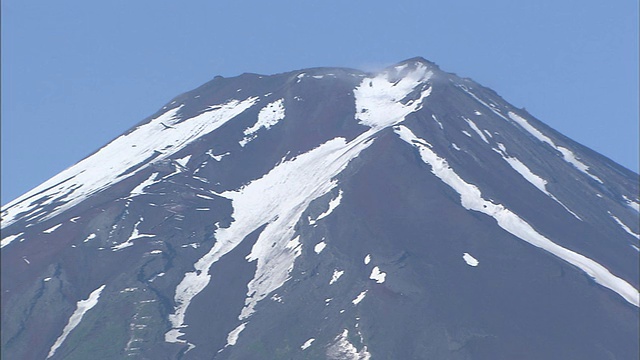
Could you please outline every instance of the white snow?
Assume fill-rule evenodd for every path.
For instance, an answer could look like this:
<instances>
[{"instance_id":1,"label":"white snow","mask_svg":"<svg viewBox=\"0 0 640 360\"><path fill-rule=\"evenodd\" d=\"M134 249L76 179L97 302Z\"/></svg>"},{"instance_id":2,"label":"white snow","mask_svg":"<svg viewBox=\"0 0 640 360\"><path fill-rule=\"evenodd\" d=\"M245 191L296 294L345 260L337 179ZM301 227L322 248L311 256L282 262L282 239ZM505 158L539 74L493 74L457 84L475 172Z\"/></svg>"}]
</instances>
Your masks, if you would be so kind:
<instances>
[{"instance_id":1,"label":"white snow","mask_svg":"<svg viewBox=\"0 0 640 360\"><path fill-rule=\"evenodd\" d=\"M87 311L91 310L98 302L101 293L106 286L102 285L91 293L87 299L78 301L76 309L69 319L67 324L64 328L61 335L57 339L50 349L47 359L52 357L56 351L63 343L67 337L77 326L81 321Z\"/></svg>"},{"instance_id":2,"label":"white snow","mask_svg":"<svg viewBox=\"0 0 640 360\"><path fill-rule=\"evenodd\" d=\"M462 130L462 133L471 138L472 136L468 131L464 130Z\"/></svg>"},{"instance_id":3,"label":"white snow","mask_svg":"<svg viewBox=\"0 0 640 360\"><path fill-rule=\"evenodd\" d=\"M367 254L364 259L364 264L367 265L370 263L371 259L371 254Z\"/></svg>"},{"instance_id":4,"label":"white snow","mask_svg":"<svg viewBox=\"0 0 640 360\"><path fill-rule=\"evenodd\" d=\"M76 216L76 217L70 219L69 221L75 223L76 223L77 220L81 218L80 216Z\"/></svg>"},{"instance_id":5,"label":"white snow","mask_svg":"<svg viewBox=\"0 0 640 360\"><path fill-rule=\"evenodd\" d=\"M349 342L349 331L345 328L342 333L338 335L335 339L335 343L327 348L327 352L326 355L328 359L333 360L370 360L371 354L367 350L367 346L363 346L363 348L359 351L354 345Z\"/></svg>"},{"instance_id":6,"label":"white snow","mask_svg":"<svg viewBox=\"0 0 640 360\"><path fill-rule=\"evenodd\" d=\"M157 173L152 173L148 178L134 188L130 193L130 197L136 196L139 195L144 194L144 189L149 186L155 183L155 179L159 173L155 172Z\"/></svg>"},{"instance_id":7,"label":"white snow","mask_svg":"<svg viewBox=\"0 0 640 360\"><path fill-rule=\"evenodd\" d=\"M504 144L500 143L498 145L500 150L494 148L493 150L500 154L505 161L526 180L537 188L537 189L545 194L555 201L576 218L581 221L583 220L575 213L571 210L546 189L547 181L541 177L535 174L523 163L517 158L508 156Z\"/></svg>"},{"instance_id":8,"label":"white snow","mask_svg":"<svg viewBox=\"0 0 640 360\"><path fill-rule=\"evenodd\" d=\"M84 241L83 239L83 242L87 242L95 238L96 238L96 234L95 233L91 233L91 235L90 233Z\"/></svg>"},{"instance_id":9,"label":"white snow","mask_svg":"<svg viewBox=\"0 0 640 360\"><path fill-rule=\"evenodd\" d=\"M464 181L449 165L445 159L440 157L431 149L415 141L420 139L415 136L411 130L404 126L397 126L394 131L406 142L417 148L423 161L431 166L433 174L460 194L461 205L466 209L481 212L494 218L500 227L517 237L535 246L543 249L577 267L593 278L595 282L617 293L627 301L635 306L639 306L640 300L640 295L634 287L624 280L612 274L604 267L593 260L557 244L540 234L529 224L513 212L502 205L485 200L477 186Z\"/></svg>"},{"instance_id":10,"label":"white snow","mask_svg":"<svg viewBox=\"0 0 640 360\"><path fill-rule=\"evenodd\" d=\"M218 155L214 155L212 150L208 150L206 154L208 155L216 161L218 161L218 162L222 160L222 158L231 154L228 152L226 152L222 154Z\"/></svg>"},{"instance_id":11,"label":"white snow","mask_svg":"<svg viewBox=\"0 0 640 360\"><path fill-rule=\"evenodd\" d=\"M465 120L472 130L474 130L483 141L488 144L489 142L487 138L486 138L484 134L473 121L465 117L462 118Z\"/></svg>"},{"instance_id":12,"label":"white snow","mask_svg":"<svg viewBox=\"0 0 640 360\"><path fill-rule=\"evenodd\" d=\"M225 347L229 346L233 346L236 344L240 334L245 328L248 322L244 322L237 327L229 333L227 339L227 343Z\"/></svg>"},{"instance_id":13,"label":"white snow","mask_svg":"<svg viewBox=\"0 0 640 360\"><path fill-rule=\"evenodd\" d=\"M432 75L431 71L421 63L417 63L416 68L398 81L389 80L392 74L385 72L371 78L364 78L360 85L354 89L356 104L356 117L360 123L373 128L382 128L391 126L403 120L405 116L419 109L423 101L431 92L431 87L426 83ZM420 97L414 100L410 100L404 104L400 102L418 87L420 91Z\"/></svg>"},{"instance_id":14,"label":"white snow","mask_svg":"<svg viewBox=\"0 0 640 360\"><path fill-rule=\"evenodd\" d=\"M349 163L371 144L375 135L384 128L402 121L406 115L420 108L423 99L430 94L431 88L422 82L427 80L432 73L418 62L416 69L397 82L390 82L385 74L371 78L364 78L361 83L354 91L358 120L371 128L349 142L342 138L335 138L306 153L280 163L262 177L236 190L226 191L220 195L232 201L234 220L228 228L218 228L215 233L216 242L209 252L194 264L194 271L187 272L176 288L174 300L177 308L168 316L173 328L164 335L167 342L185 342L178 338L184 334L179 330L184 327L185 314L191 302L210 282L209 270L212 265L238 245L247 235L266 224L246 260L257 262L254 278L249 282L245 306L238 317L242 321L252 314L256 304L286 282L297 258L301 252L299 243L294 247L286 240L294 238L295 225L311 202L329 192L337 186L335 178ZM405 104L399 102L420 85L420 95L418 99L409 101Z\"/></svg>"},{"instance_id":15,"label":"white snow","mask_svg":"<svg viewBox=\"0 0 640 360\"><path fill-rule=\"evenodd\" d=\"M140 233L138 229L138 225L143 221L142 217L138 222L135 223L134 228L128 239L124 242L114 246L112 248L113 251L118 251L133 245L133 244L132 240L145 237L154 237L157 235L151 234L146 234Z\"/></svg>"},{"instance_id":16,"label":"white snow","mask_svg":"<svg viewBox=\"0 0 640 360\"><path fill-rule=\"evenodd\" d=\"M618 224L623 230L632 236L638 239L640 239L640 234L638 234L634 233L631 229L618 218L615 216L610 212L609 213L609 214Z\"/></svg>"},{"instance_id":17,"label":"white snow","mask_svg":"<svg viewBox=\"0 0 640 360\"><path fill-rule=\"evenodd\" d=\"M354 305L358 305L365 297L368 290L365 290L359 294L352 302Z\"/></svg>"},{"instance_id":18,"label":"white snow","mask_svg":"<svg viewBox=\"0 0 640 360\"><path fill-rule=\"evenodd\" d=\"M633 209L637 212L640 212L640 203L639 203L636 201L634 201L623 195L623 197L627 205L628 206Z\"/></svg>"},{"instance_id":19,"label":"white snow","mask_svg":"<svg viewBox=\"0 0 640 360\"><path fill-rule=\"evenodd\" d=\"M476 110L475 109L474 114L480 116L478 115L482 115L482 113Z\"/></svg>"},{"instance_id":20,"label":"white snow","mask_svg":"<svg viewBox=\"0 0 640 360\"><path fill-rule=\"evenodd\" d=\"M212 106L202 113L189 119L181 119L180 112L182 106L172 109L140 126L131 132L117 138L93 154L55 176L3 207L3 213L8 214L1 219L3 228L15 222L19 213L25 216L43 206L59 203L59 206L43 215L39 220L43 221L49 219L74 206L89 196L125 179L146 168L149 164L169 158L173 154L179 151L195 140L215 130L256 103L257 96L240 101L232 100L224 104ZM128 173L127 170L140 164L145 164ZM37 199L47 199L38 205ZM172 127L167 129L163 124Z\"/></svg>"},{"instance_id":21,"label":"white snow","mask_svg":"<svg viewBox=\"0 0 640 360\"><path fill-rule=\"evenodd\" d=\"M331 285L335 283L344 273L344 270L339 270L335 269L333 273L332 278L329 283L329 285Z\"/></svg>"},{"instance_id":22,"label":"white snow","mask_svg":"<svg viewBox=\"0 0 640 360\"><path fill-rule=\"evenodd\" d=\"M51 279L51 277L46 277L48 278L44 278L43 281L46 282L50 281Z\"/></svg>"},{"instance_id":23,"label":"white snow","mask_svg":"<svg viewBox=\"0 0 640 360\"><path fill-rule=\"evenodd\" d=\"M577 169L590 177L600 183L604 182L596 176L588 172L589 167L580 161L569 149L556 145L553 140L552 140L530 124L527 120L517 114L512 112L508 112L508 115L511 119L536 138L542 142L546 143L559 152L560 152L564 160L572 165Z\"/></svg>"},{"instance_id":24,"label":"white snow","mask_svg":"<svg viewBox=\"0 0 640 360\"><path fill-rule=\"evenodd\" d=\"M30 261L25 257L23 257L23 261L25 261L25 263L30 264Z\"/></svg>"},{"instance_id":25,"label":"white snow","mask_svg":"<svg viewBox=\"0 0 640 360\"><path fill-rule=\"evenodd\" d=\"M305 350L312 345L312 343L316 340L313 338L311 338L306 341L306 342L301 345L301 349L304 350Z\"/></svg>"},{"instance_id":26,"label":"white snow","mask_svg":"<svg viewBox=\"0 0 640 360\"><path fill-rule=\"evenodd\" d=\"M267 223L247 259L258 263L255 276L248 285L246 304L240 315L241 321L251 314L256 303L283 284L288 279L296 257L301 252L296 248L288 248L283 240L293 238L295 225L310 202L332 190L337 184L333 178L343 170L351 160L370 145L369 139L376 133L371 129L348 143L342 138L333 139L308 152L290 160L282 162L261 178L256 180L237 190L227 191L219 195L232 200L234 221L229 228L220 228L216 230L215 236L217 240L212 249L194 264L195 271L187 273L176 289L175 300L177 307L169 319L177 332L183 326L184 315L192 299L206 287L210 281L209 268L223 256L233 249L249 234Z\"/></svg>"},{"instance_id":27,"label":"white snow","mask_svg":"<svg viewBox=\"0 0 640 360\"><path fill-rule=\"evenodd\" d=\"M49 234L53 232L57 229L63 224L61 223L56 225L55 225L43 231L43 233Z\"/></svg>"},{"instance_id":28,"label":"white snow","mask_svg":"<svg viewBox=\"0 0 640 360\"><path fill-rule=\"evenodd\" d=\"M253 140L257 136L255 133L262 128L269 129L285 117L284 99L280 99L268 104L259 111L257 122L252 126L244 130L245 137L240 141L240 145L244 147L249 142Z\"/></svg>"},{"instance_id":29,"label":"white snow","mask_svg":"<svg viewBox=\"0 0 640 360\"><path fill-rule=\"evenodd\" d=\"M372 270L370 277L370 279L374 280L378 283L380 284L385 282L386 274L385 272L380 271L379 267L377 266L375 266Z\"/></svg>"},{"instance_id":30,"label":"white snow","mask_svg":"<svg viewBox=\"0 0 640 360\"><path fill-rule=\"evenodd\" d=\"M201 194L196 194L196 196L204 199L210 200L214 200L216 199L212 197L207 195Z\"/></svg>"},{"instance_id":31,"label":"white snow","mask_svg":"<svg viewBox=\"0 0 640 360\"><path fill-rule=\"evenodd\" d=\"M452 142L452 146L455 150L460 151L461 149L457 144L453 143Z\"/></svg>"},{"instance_id":32,"label":"white snow","mask_svg":"<svg viewBox=\"0 0 640 360\"><path fill-rule=\"evenodd\" d=\"M187 155L187 156L177 159L173 160L177 163L182 167L185 168L187 168L187 165L191 157L191 155Z\"/></svg>"},{"instance_id":33,"label":"white snow","mask_svg":"<svg viewBox=\"0 0 640 360\"><path fill-rule=\"evenodd\" d=\"M3 238L2 239L0 242L0 248L2 248L8 245L13 241L20 238L24 233L22 232L14 235L10 235Z\"/></svg>"},{"instance_id":34,"label":"white snow","mask_svg":"<svg viewBox=\"0 0 640 360\"><path fill-rule=\"evenodd\" d=\"M441 130L443 130L443 125L438 119L435 114L433 114L431 115L433 120L438 124Z\"/></svg>"},{"instance_id":35,"label":"white snow","mask_svg":"<svg viewBox=\"0 0 640 360\"><path fill-rule=\"evenodd\" d=\"M463 258L466 263L470 266L474 267L478 266L479 262L478 260L468 253L465 252L463 255Z\"/></svg>"},{"instance_id":36,"label":"white snow","mask_svg":"<svg viewBox=\"0 0 640 360\"><path fill-rule=\"evenodd\" d=\"M331 214L336 207L340 204L342 197L343 193L340 189L337 197L331 200L330 201L328 210L319 215L317 219L313 220L314 219L309 219L309 225L313 225L318 221L322 219Z\"/></svg>"},{"instance_id":37,"label":"white snow","mask_svg":"<svg viewBox=\"0 0 640 360\"><path fill-rule=\"evenodd\" d=\"M525 179L545 194L550 195L546 188L547 181L539 176L535 174L523 163L518 159L514 157L503 156L504 160Z\"/></svg>"},{"instance_id":38,"label":"white snow","mask_svg":"<svg viewBox=\"0 0 640 360\"><path fill-rule=\"evenodd\" d=\"M318 254L319 254L325 249L326 245L327 244L323 241L320 242L314 246L314 251Z\"/></svg>"}]
</instances>

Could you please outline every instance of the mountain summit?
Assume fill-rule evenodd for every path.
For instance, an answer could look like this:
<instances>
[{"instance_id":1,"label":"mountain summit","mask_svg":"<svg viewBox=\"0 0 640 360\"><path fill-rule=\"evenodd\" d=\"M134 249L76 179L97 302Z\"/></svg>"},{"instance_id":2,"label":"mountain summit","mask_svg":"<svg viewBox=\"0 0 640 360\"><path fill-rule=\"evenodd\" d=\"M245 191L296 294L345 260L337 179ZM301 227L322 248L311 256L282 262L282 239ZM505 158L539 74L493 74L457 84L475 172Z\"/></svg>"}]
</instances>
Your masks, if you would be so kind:
<instances>
[{"instance_id":1,"label":"mountain summit","mask_svg":"<svg viewBox=\"0 0 640 360\"><path fill-rule=\"evenodd\" d=\"M481 85L445 72L422 58L413 58L375 73L339 68L316 68L268 76L250 74L213 80L172 100L162 109L94 153L2 208L2 358L13 359L600 359L632 359L638 355L639 258L638 175L562 135Z\"/></svg>"}]
</instances>

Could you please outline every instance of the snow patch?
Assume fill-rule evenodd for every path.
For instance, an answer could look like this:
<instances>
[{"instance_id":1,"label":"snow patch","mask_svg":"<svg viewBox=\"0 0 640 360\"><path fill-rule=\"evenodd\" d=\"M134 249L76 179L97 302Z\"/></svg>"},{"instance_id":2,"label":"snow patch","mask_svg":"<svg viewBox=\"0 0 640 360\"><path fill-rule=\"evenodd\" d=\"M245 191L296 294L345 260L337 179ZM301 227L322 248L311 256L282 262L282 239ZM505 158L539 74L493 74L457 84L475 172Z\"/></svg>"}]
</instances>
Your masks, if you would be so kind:
<instances>
[{"instance_id":1,"label":"snow patch","mask_svg":"<svg viewBox=\"0 0 640 360\"><path fill-rule=\"evenodd\" d=\"M371 144L369 140L377 131L369 130L348 143L342 138L333 139L306 153L287 161L282 162L261 178L253 181L240 189L226 192L219 195L232 200L234 222L227 228L217 228L215 235L216 241L212 249L194 264L195 271L187 273L177 287L174 299L176 306L174 313L168 316L173 328L166 339L175 340L184 324L184 317L191 300L207 286L210 280L209 270L211 266L240 243L247 235L266 224L247 258L250 261L257 261L255 277L248 284L247 298L239 319L243 320L252 314L257 303L288 280L296 258L300 253L299 248L288 247L282 240L293 238L295 226L310 202L332 190L337 184L334 179L348 164L354 158Z\"/></svg>"},{"instance_id":2,"label":"snow patch","mask_svg":"<svg viewBox=\"0 0 640 360\"><path fill-rule=\"evenodd\" d=\"M306 342L301 345L301 349L304 350L305 350L312 345L312 343L316 340L313 338L311 338L306 341Z\"/></svg>"},{"instance_id":3,"label":"snow patch","mask_svg":"<svg viewBox=\"0 0 640 360\"><path fill-rule=\"evenodd\" d=\"M343 193L340 189L337 197L331 200L330 201L328 210L319 215L317 219L313 220L314 219L309 219L309 225L313 225L318 221L322 219L331 214L336 207L340 204L342 197Z\"/></svg>"},{"instance_id":4,"label":"snow patch","mask_svg":"<svg viewBox=\"0 0 640 360\"><path fill-rule=\"evenodd\" d=\"M397 81L390 79L392 75L388 71L371 78L364 78L359 86L354 89L356 104L356 118L361 124L375 128L382 128L391 126L403 120L405 116L419 109L424 99L430 95L431 89L427 82L433 74L427 67L418 62L415 69ZM404 105L401 101L415 90L420 90L420 96L416 99L409 100Z\"/></svg>"},{"instance_id":5,"label":"snow patch","mask_svg":"<svg viewBox=\"0 0 640 360\"><path fill-rule=\"evenodd\" d=\"M335 283L344 273L344 270L340 270L335 269L333 273L332 278L329 283L329 285L331 285Z\"/></svg>"},{"instance_id":6,"label":"snow patch","mask_svg":"<svg viewBox=\"0 0 640 360\"><path fill-rule=\"evenodd\" d=\"M229 151L219 155L214 155L212 150L209 150L205 153L208 155L216 161L218 162L222 160L225 156L230 155Z\"/></svg>"},{"instance_id":7,"label":"snow patch","mask_svg":"<svg viewBox=\"0 0 640 360\"><path fill-rule=\"evenodd\" d=\"M623 195L623 197L627 205L628 206L633 209L637 212L640 212L640 203L637 202L630 199Z\"/></svg>"},{"instance_id":8,"label":"snow patch","mask_svg":"<svg viewBox=\"0 0 640 360\"><path fill-rule=\"evenodd\" d=\"M43 231L43 233L49 234L53 232L57 229L63 224L61 223L56 225L55 225L50 228Z\"/></svg>"},{"instance_id":9,"label":"snow patch","mask_svg":"<svg viewBox=\"0 0 640 360\"><path fill-rule=\"evenodd\" d=\"M314 246L314 249L315 253L319 254L325 249L326 245L327 244L323 241L320 242Z\"/></svg>"},{"instance_id":10,"label":"snow patch","mask_svg":"<svg viewBox=\"0 0 640 360\"><path fill-rule=\"evenodd\" d=\"M146 193L143 190L147 187L155 183L155 179L159 173L155 172L157 173L152 173L148 178L138 185L131 191L129 196L132 197Z\"/></svg>"},{"instance_id":11,"label":"snow patch","mask_svg":"<svg viewBox=\"0 0 640 360\"><path fill-rule=\"evenodd\" d=\"M24 233L22 232L14 235L10 235L3 238L2 239L0 242L0 248L2 248L8 245L13 241L20 238Z\"/></svg>"},{"instance_id":12,"label":"snow patch","mask_svg":"<svg viewBox=\"0 0 640 360\"><path fill-rule=\"evenodd\" d=\"M438 119L435 114L432 114L431 116L434 121L438 124L441 130L443 130L443 125Z\"/></svg>"},{"instance_id":13,"label":"snow patch","mask_svg":"<svg viewBox=\"0 0 640 360\"><path fill-rule=\"evenodd\" d=\"M335 339L335 343L328 348L326 355L328 359L335 360L370 360L371 354L367 350L367 346L365 346L359 351L353 344L349 342L349 331L345 328L342 333L338 335Z\"/></svg>"},{"instance_id":14,"label":"snow patch","mask_svg":"<svg viewBox=\"0 0 640 360\"><path fill-rule=\"evenodd\" d=\"M463 256L464 261L470 266L474 267L478 266L479 262L478 260L468 253L464 253Z\"/></svg>"},{"instance_id":15,"label":"snow patch","mask_svg":"<svg viewBox=\"0 0 640 360\"><path fill-rule=\"evenodd\" d=\"M234 346L236 344L240 334L245 328L248 322L244 322L237 327L228 334L226 347L230 346Z\"/></svg>"},{"instance_id":16,"label":"snow patch","mask_svg":"<svg viewBox=\"0 0 640 360\"><path fill-rule=\"evenodd\" d=\"M367 265L370 263L371 259L371 254L367 254L364 259L364 264Z\"/></svg>"},{"instance_id":17,"label":"snow patch","mask_svg":"<svg viewBox=\"0 0 640 360\"><path fill-rule=\"evenodd\" d=\"M187 167L187 165L191 157L191 155L188 155L182 158L176 159L174 161L181 166L181 167L186 169Z\"/></svg>"},{"instance_id":18,"label":"snow patch","mask_svg":"<svg viewBox=\"0 0 640 360\"><path fill-rule=\"evenodd\" d=\"M370 277L370 279L374 280L378 283L380 284L385 282L386 274L385 272L380 271L379 267L377 266L375 266L372 271Z\"/></svg>"},{"instance_id":19,"label":"snow patch","mask_svg":"<svg viewBox=\"0 0 640 360\"><path fill-rule=\"evenodd\" d=\"M267 105L259 111L257 122L252 126L244 130L245 137L240 141L240 145L244 147L249 142L253 140L257 136L255 133L262 128L268 129L276 124L285 117L284 99L279 99Z\"/></svg>"},{"instance_id":20,"label":"snow patch","mask_svg":"<svg viewBox=\"0 0 640 360\"><path fill-rule=\"evenodd\" d=\"M474 130L478 135L485 143L489 144L489 142L488 140L483 133L473 121L465 117L462 118L465 120L472 130Z\"/></svg>"},{"instance_id":21,"label":"snow patch","mask_svg":"<svg viewBox=\"0 0 640 360\"><path fill-rule=\"evenodd\" d=\"M70 333L74 330L81 321L87 311L91 310L98 302L101 293L106 285L102 285L91 293L87 299L78 301L76 309L69 319L61 334L52 346L48 354L47 359L51 358L66 339Z\"/></svg>"},{"instance_id":22,"label":"snow patch","mask_svg":"<svg viewBox=\"0 0 640 360\"><path fill-rule=\"evenodd\" d=\"M359 294L352 302L354 305L358 305L365 297L368 290L365 290Z\"/></svg>"},{"instance_id":23,"label":"snow patch","mask_svg":"<svg viewBox=\"0 0 640 360\"><path fill-rule=\"evenodd\" d=\"M95 238L96 238L96 234L94 233L92 233L88 235L87 238L86 238L82 241L85 242L85 243Z\"/></svg>"},{"instance_id":24,"label":"snow patch","mask_svg":"<svg viewBox=\"0 0 640 360\"><path fill-rule=\"evenodd\" d=\"M112 251L118 251L133 245L132 239L133 240L145 237L154 237L157 235L153 234L144 234L139 232L138 228L139 224L143 221L142 217L138 222L135 223L134 228L128 239L124 242L119 244L112 247Z\"/></svg>"},{"instance_id":25,"label":"snow patch","mask_svg":"<svg viewBox=\"0 0 640 360\"><path fill-rule=\"evenodd\" d=\"M608 212L610 216L614 219L623 230L632 236L638 239L640 239L640 234L638 234L634 233L631 229L618 218L615 216L610 212Z\"/></svg>"}]
</instances>

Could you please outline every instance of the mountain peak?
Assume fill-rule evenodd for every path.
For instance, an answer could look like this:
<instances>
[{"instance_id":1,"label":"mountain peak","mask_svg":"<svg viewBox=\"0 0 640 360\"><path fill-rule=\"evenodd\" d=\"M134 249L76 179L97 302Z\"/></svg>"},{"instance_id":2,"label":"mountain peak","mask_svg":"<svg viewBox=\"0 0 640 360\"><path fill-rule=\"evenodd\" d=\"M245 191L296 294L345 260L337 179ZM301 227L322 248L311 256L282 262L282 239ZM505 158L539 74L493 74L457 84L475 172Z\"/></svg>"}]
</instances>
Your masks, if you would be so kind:
<instances>
[{"instance_id":1,"label":"mountain peak","mask_svg":"<svg viewBox=\"0 0 640 360\"><path fill-rule=\"evenodd\" d=\"M434 69L439 69L439 66L435 63L424 58L420 56L416 56L402 61L393 66L403 65L407 64L408 65L414 64L412 65L421 64L427 66Z\"/></svg>"}]
</instances>

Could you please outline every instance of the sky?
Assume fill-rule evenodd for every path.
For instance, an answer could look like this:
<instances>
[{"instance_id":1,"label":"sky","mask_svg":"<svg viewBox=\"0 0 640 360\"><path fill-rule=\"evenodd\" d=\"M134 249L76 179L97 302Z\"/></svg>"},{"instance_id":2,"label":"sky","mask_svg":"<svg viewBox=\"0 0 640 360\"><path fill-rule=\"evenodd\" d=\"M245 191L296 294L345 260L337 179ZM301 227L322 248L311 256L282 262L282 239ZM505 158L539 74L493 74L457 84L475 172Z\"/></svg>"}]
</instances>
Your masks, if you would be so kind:
<instances>
[{"instance_id":1,"label":"sky","mask_svg":"<svg viewBox=\"0 0 640 360\"><path fill-rule=\"evenodd\" d=\"M218 76L232 77L245 72L271 74L319 66L338 66L372 71L419 55L438 64L444 70L472 79L492 89L515 106L524 107L537 118L566 135L638 173L638 77L638 0L600 1L562 0L515 1L511 0L393 1L326 0L322 1L216 1L112 0L104 2L83 1L1 0L1 201L3 205L77 162L162 107L169 100Z\"/></svg>"}]
</instances>

